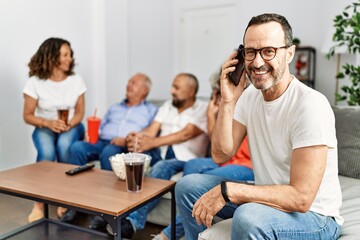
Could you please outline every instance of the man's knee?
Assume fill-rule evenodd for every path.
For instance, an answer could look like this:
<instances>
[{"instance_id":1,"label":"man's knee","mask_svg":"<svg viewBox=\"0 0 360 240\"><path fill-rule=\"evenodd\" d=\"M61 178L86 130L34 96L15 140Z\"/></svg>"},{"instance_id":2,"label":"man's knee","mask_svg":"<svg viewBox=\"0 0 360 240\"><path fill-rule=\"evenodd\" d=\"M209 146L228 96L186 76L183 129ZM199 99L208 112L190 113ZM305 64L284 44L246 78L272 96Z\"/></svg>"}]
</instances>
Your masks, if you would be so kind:
<instances>
[{"instance_id":1,"label":"man's knee","mask_svg":"<svg viewBox=\"0 0 360 240\"><path fill-rule=\"evenodd\" d=\"M108 158L106 159L109 160L109 157L113 156L117 154L124 153L126 152L126 148L124 147L117 146L115 145L109 144L105 146L101 152L100 157Z\"/></svg>"},{"instance_id":2,"label":"man's knee","mask_svg":"<svg viewBox=\"0 0 360 240\"><path fill-rule=\"evenodd\" d=\"M175 186L175 195L177 206L179 206L179 207L187 205L188 201L185 199L188 199L188 194L192 195L191 194L191 190L192 191L197 187L194 187L194 182L193 178L195 174L191 174L193 175L189 175L185 176L178 180Z\"/></svg>"},{"instance_id":3,"label":"man's knee","mask_svg":"<svg viewBox=\"0 0 360 240\"><path fill-rule=\"evenodd\" d=\"M236 235L241 234L241 236L259 236L259 233L266 231L267 226L272 222L271 219L272 214L268 214L266 210L268 207L262 204L252 203L247 203L238 207L235 212L233 217L232 228L232 233Z\"/></svg>"},{"instance_id":4,"label":"man's knee","mask_svg":"<svg viewBox=\"0 0 360 240\"><path fill-rule=\"evenodd\" d=\"M175 189L176 196L183 197L181 196L192 195L198 195L195 193L206 192L208 187L207 188L208 183L205 179L210 176L206 175L200 174L191 174L189 175L184 176L176 182ZM200 195L199 197L203 194L198 194Z\"/></svg>"},{"instance_id":5,"label":"man's knee","mask_svg":"<svg viewBox=\"0 0 360 240\"><path fill-rule=\"evenodd\" d=\"M193 174L185 176L178 180L175 186L175 193L178 193L182 195L180 192L186 193L187 191L188 193L188 188L190 191L193 187L194 189L194 180L193 180L195 175L198 175L196 174Z\"/></svg>"},{"instance_id":6,"label":"man's knee","mask_svg":"<svg viewBox=\"0 0 360 240\"><path fill-rule=\"evenodd\" d=\"M152 168L150 174L151 177L155 178L166 179L170 179L170 171L167 165L168 165L168 162L165 160L160 160L162 161L158 161Z\"/></svg>"},{"instance_id":7,"label":"man's knee","mask_svg":"<svg viewBox=\"0 0 360 240\"><path fill-rule=\"evenodd\" d=\"M72 155L76 155L80 153L85 152L85 145L86 143L82 141L77 141L73 143L70 147L70 154Z\"/></svg>"}]
</instances>

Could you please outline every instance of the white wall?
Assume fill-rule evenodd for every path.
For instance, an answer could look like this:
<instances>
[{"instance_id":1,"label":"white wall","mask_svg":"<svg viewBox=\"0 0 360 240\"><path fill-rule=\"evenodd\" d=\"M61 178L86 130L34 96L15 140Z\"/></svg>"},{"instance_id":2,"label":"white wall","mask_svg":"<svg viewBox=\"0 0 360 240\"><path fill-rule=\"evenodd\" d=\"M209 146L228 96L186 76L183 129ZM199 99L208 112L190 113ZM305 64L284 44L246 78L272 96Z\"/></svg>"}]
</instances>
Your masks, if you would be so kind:
<instances>
[{"instance_id":1,"label":"white wall","mask_svg":"<svg viewBox=\"0 0 360 240\"><path fill-rule=\"evenodd\" d=\"M0 94L1 98L0 151L0 170L35 162L35 152L31 139L32 128L24 123L22 117L23 100L22 89L27 79L27 63L45 38L53 36L69 39L75 52L75 57L78 64L75 70L84 78L88 88L86 96L86 115L90 115L97 106L99 115L103 115L110 104L120 100L124 97L126 83L129 76L139 71L146 73L153 79L153 88L149 97L153 99L168 99L172 79L179 71L177 63L178 52L178 14L180 8L198 6L196 7L213 6L230 3L237 8L237 26L234 30L238 36L237 41L241 41L246 24L252 16L265 12L275 12L285 15L293 27L295 37L299 37L304 45L313 45L317 50L316 88L327 96L330 102L334 102L335 74L335 59L327 60L321 52L322 47L335 15L340 13L352 0L318 0L289 1L277 0L270 1L256 0L246 2L238 0L154 0L150 1L142 0L64 0L60 2L55 0L0 0L0 28L1 32L0 57ZM343 58L352 61L354 57ZM208 69L210 74L216 69ZM209 84L206 80L200 84Z\"/></svg>"},{"instance_id":2,"label":"white wall","mask_svg":"<svg viewBox=\"0 0 360 240\"><path fill-rule=\"evenodd\" d=\"M161 99L166 99L170 97L170 87L175 73L174 72L172 63L173 59L173 38L172 27L173 23L172 12L172 1L166 0L137 0L133 1L129 1L129 20L128 24L129 28L129 70L131 74L141 71L149 75L153 82L153 87L148 98Z\"/></svg>"},{"instance_id":3,"label":"white wall","mask_svg":"<svg viewBox=\"0 0 360 240\"><path fill-rule=\"evenodd\" d=\"M96 34L94 34L97 29L93 28L94 14L93 5L96 1L80 0L75 1L69 0L63 0L60 5L59 2L54 0L2 0L0 3L0 27L1 31L0 58L0 78L1 86L0 90L1 102L1 122L0 131L1 135L0 146L0 169L5 169L16 166L35 161L35 151L31 139L32 127L25 124L22 118L23 101L22 90L27 79L28 73L27 65L31 57L36 51L42 42L49 37L59 37L67 39L71 42L75 55L75 59L78 64L75 69L84 79L89 89L87 96L91 94L95 91L93 86L96 81L94 77L99 75L94 65ZM94 105L93 101L87 97L87 107ZM98 101L100 98L95 95L94 100Z\"/></svg>"},{"instance_id":4,"label":"white wall","mask_svg":"<svg viewBox=\"0 0 360 240\"><path fill-rule=\"evenodd\" d=\"M127 0L107 0L100 2L105 2L105 46L104 46L106 58L103 60L106 62L105 67L105 72L106 78L99 81L100 83L106 87L106 106L102 106L100 110L100 116L102 116L110 105L121 100L125 94L125 87L130 74L129 67L129 28L128 19L129 15L128 2ZM98 61L94 58L95 66L97 65ZM89 94L87 98L91 96Z\"/></svg>"}]
</instances>

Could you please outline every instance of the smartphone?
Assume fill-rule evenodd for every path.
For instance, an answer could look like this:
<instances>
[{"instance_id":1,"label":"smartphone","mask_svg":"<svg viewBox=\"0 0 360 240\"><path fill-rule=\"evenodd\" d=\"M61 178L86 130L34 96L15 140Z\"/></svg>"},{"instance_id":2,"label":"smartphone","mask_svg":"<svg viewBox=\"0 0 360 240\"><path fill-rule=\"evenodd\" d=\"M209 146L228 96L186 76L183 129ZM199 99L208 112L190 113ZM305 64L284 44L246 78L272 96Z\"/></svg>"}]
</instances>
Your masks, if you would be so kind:
<instances>
[{"instance_id":1,"label":"smartphone","mask_svg":"<svg viewBox=\"0 0 360 240\"><path fill-rule=\"evenodd\" d=\"M238 59L238 63L235 65L235 69L233 72L229 73L229 78L234 85L236 86L238 85L242 74L245 68L245 60L243 56L243 53L244 47L241 43L238 48L237 53L236 59Z\"/></svg>"}]
</instances>

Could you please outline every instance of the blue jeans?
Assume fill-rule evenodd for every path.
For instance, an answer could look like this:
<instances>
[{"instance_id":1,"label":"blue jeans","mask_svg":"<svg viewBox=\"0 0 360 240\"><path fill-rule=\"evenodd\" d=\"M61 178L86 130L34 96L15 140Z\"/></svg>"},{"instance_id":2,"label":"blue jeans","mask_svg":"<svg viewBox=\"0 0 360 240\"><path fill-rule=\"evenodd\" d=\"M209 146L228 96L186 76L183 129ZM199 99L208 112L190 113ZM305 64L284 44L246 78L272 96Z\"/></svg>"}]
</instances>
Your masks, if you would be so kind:
<instances>
[{"instance_id":1,"label":"blue jeans","mask_svg":"<svg viewBox=\"0 0 360 240\"><path fill-rule=\"evenodd\" d=\"M127 148L109 144L110 140L99 139L96 144L90 144L92 143L82 141L78 141L73 144L70 149L70 163L77 165L83 165L91 161L100 160L101 165L101 169L108 170L112 170L111 165L109 159L112 156L123 152L127 152Z\"/></svg>"},{"instance_id":2,"label":"blue jeans","mask_svg":"<svg viewBox=\"0 0 360 240\"><path fill-rule=\"evenodd\" d=\"M212 158L197 158L189 161L185 163L184 168L184 176L195 173L206 174L218 176L226 177L230 180L237 181L254 181L254 177L253 170L247 167L234 164L228 165L221 167L214 162Z\"/></svg>"},{"instance_id":3,"label":"blue jeans","mask_svg":"<svg viewBox=\"0 0 360 240\"><path fill-rule=\"evenodd\" d=\"M63 133L56 133L47 128L35 128L34 133L33 131L32 137L35 147L37 151L37 162L45 160L53 161L57 160L58 162L67 163L69 162L70 154L69 150L71 145L78 140L83 139L84 135L84 126L80 123L72 128L68 131Z\"/></svg>"},{"instance_id":4,"label":"blue jeans","mask_svg":"<svg viewBox=\"0 0 360 240\"><path fill-rule=\"evenodd\" d=\"M341 227L337 224L333 218L324 216L310 211L303 213L295 212L287 213L265 205L256 203L247 203L240 206L229 202L217 215L223 218L233 218L231 230L231 239L308 239L337 239L341 233ZM203 225L198 225L192 215L193 204L205 193L220 183L220 182L226 178L206 175L195 174L186 176L178 181L175 188L177 207L182 218L185 231L185 237L187 240L198 239L198 234L207 228Z\"/></svg>"},{"instance_id":5,"label":"blue jeans","mask_svg":"<svg viewBox=\"0 0 360 240\"><path fill-rule=\"evenodd\" d=\"M204 174L213 175L225 178L232 181L254 181L254 177L253 170L247 167L242 166L233 164L232 165L228 165L221 167L212 160L212 158L198 158L189 161L185 163L183 171L184 171L184 176L187 175L197 173ZM176 220L176 239L179 239L184 233L184 228L182 224L181 217L177 215ZM169 239L171 238L171 223L162 231L165 236Z\"/></svg>"},{"instance_id":6,"label":"blue jeans","mask_svg":"<svg viewBox=\"0 0 360 240\"><path fill-rule=\"evenodd\" d=\"M172 175L176 174L178 172L182 171L185 163L184 161L180 161L176 159L171 159L167 160L162 160L157 162L153 167L150 173L150 177L168 180L170 179ZM136 230L143 229L145 226L147 215L158 203L160 200L160 196L159 198L155 200L135 211L130 214L127 218L131 223L134 229Z\"/></svg>"},{"instance_id":7,"label":"blue jeans","mask_svg":"<svg viewBox=\"0 0 360 240\"><path fill-rule=\"evenodd\" d=\"M100 160L101 169L106 170L112 170L111 164L109 158L114 155L122 153L126 153L128 152L127 148L110 144L110 140L99 139L97 143L93 144L86 142L82 141L78 141L73 144L70 149L70 163L77 165L83 165L91 161ZM155 149L151 151L143 152L152 156L151 166L159 159L160 153L158 149Z\"/></svg>"}]
</instances>

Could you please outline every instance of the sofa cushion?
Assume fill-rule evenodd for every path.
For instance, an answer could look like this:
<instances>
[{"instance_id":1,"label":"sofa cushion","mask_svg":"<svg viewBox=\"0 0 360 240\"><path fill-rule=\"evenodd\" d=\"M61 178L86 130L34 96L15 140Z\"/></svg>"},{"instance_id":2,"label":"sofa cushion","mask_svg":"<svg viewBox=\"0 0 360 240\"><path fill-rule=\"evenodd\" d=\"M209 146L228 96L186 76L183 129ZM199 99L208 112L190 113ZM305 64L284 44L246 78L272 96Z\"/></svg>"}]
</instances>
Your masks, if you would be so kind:
<instances>
[{"instance_id":1,"label":"sofa cushion","mask_svg":"<svg viewBox=\"0 0 360 240\"><path fill-rule=\"evenodd\" d=\"M336 131L338 143L338 154L339 174L345 176L356 178L360 179L360 114L360 107L341 107L333 106L336 122Z\"/></svg>"},{"instance_id":2,"label":"sofa cushion","mask_svg":"<svg viewBox=\"0 0 360 240\"><path fill-rule=\"evenodd\" d=\"M342 227L342 234L340 238L342 240L348 240L359 239L360 233L360 179L351 178L349 177L339 176L340 183L342 191L342 196L343 200L342 205L340 209L340 214L344 219L344 223Z\"/></svg>"},{"instance_id":3,"label":"sofa cushion","mask_svg":"<svg viewBox=\"0 0 360 240\"><path fill-rule=\"evenodd\" d=\"M212 226L211 228L207 229L199 234L199 240L220 240L218 239L225 240L230 240L231 238L231 226L232 220L231 218L219 222Z\"/></svg>"}]
</instances>

